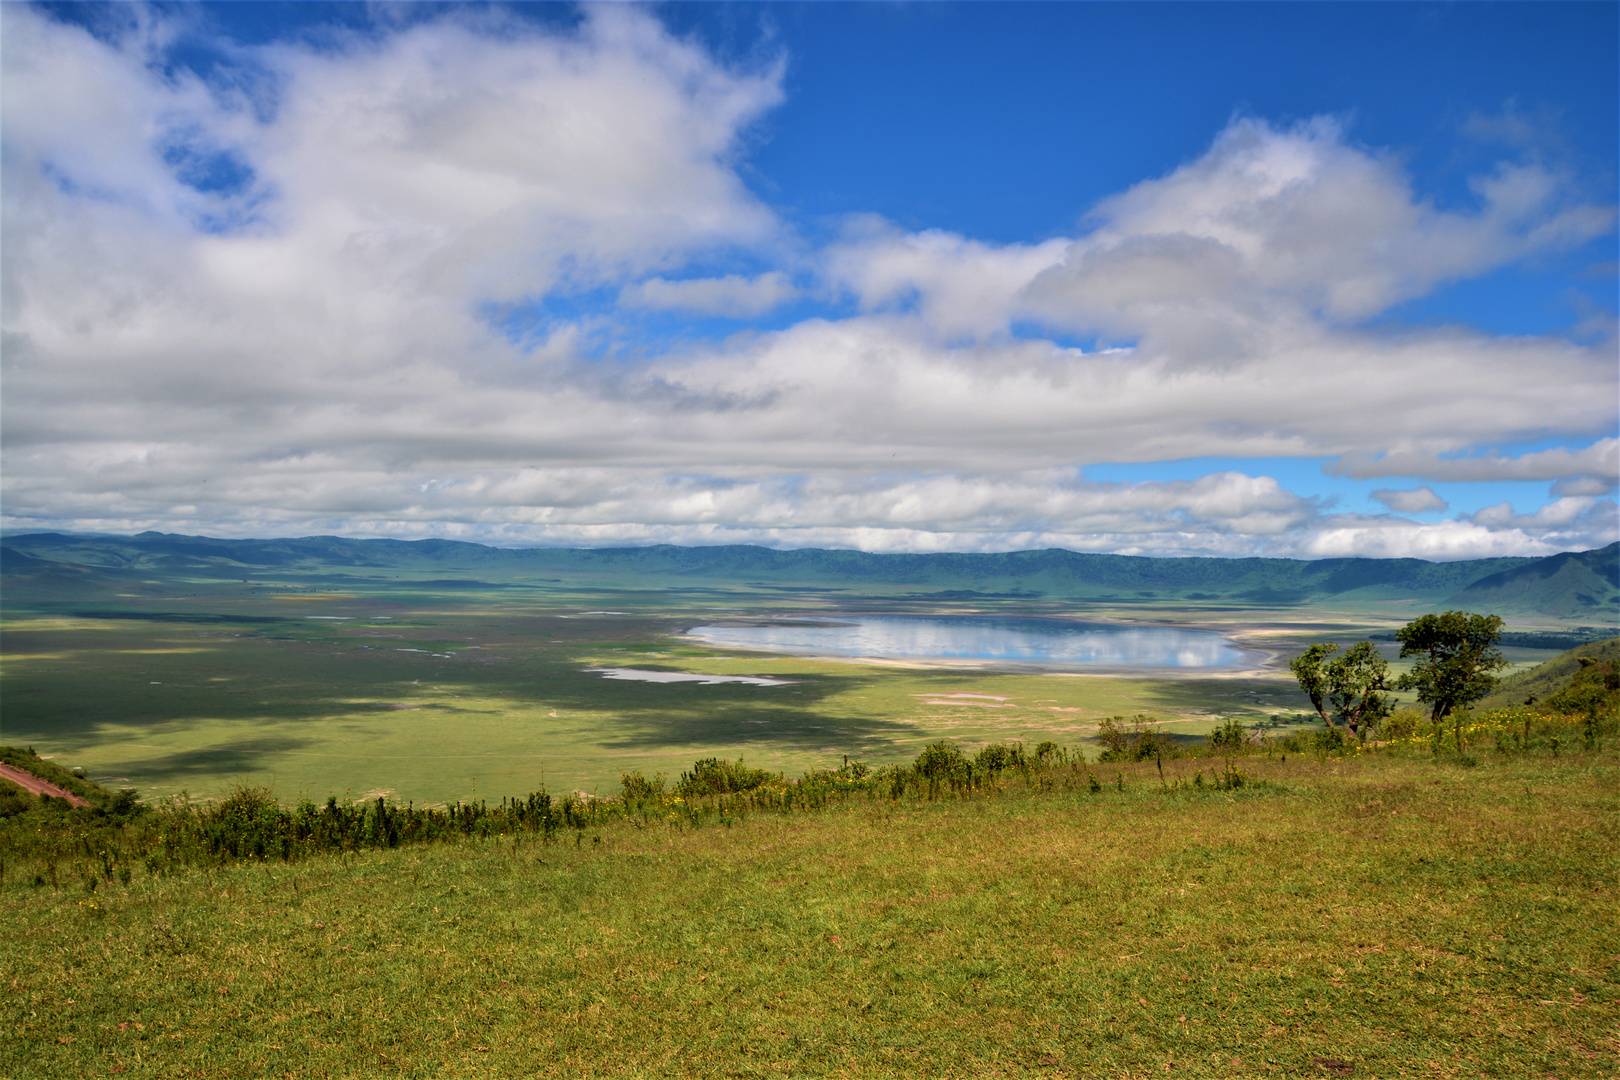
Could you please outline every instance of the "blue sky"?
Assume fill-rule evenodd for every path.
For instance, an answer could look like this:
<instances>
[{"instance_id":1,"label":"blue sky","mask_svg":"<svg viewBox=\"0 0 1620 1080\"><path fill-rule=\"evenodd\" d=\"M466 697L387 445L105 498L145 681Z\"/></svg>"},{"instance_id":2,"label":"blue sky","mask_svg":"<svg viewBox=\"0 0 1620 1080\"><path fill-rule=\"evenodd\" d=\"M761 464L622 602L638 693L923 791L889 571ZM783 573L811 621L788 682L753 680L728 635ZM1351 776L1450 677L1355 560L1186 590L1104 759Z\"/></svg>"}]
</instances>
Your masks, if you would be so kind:
<instances>
[{"instance_id":1,"label":"blue sky","mask_svg":"<svg viewBox=\"0 0 1620 1080\"><path fill-rule=\"evenodd\" d=\"M460 5L5 6L4 527L457 537L503 544L756 543L897 550L995 550L1045 546L1146 553L1468 557L1588 548L1617 539L1616 168L1619 4L1082 4Z\"/></svg>"}]
</instances>

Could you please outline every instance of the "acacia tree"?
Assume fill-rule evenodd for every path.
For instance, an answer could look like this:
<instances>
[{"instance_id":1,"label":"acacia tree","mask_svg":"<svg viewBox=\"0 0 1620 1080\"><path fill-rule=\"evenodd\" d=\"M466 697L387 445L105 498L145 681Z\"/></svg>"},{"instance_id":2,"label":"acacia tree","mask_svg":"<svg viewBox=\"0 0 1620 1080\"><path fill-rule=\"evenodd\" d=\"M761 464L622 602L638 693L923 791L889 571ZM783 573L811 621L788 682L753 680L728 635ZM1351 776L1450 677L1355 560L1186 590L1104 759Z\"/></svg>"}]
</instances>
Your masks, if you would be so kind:
<instances>
[{"instance_id":1,"label":"acacia tree","mask_svg":"<svg viewBox=\"0 0 1620 1080\"><path fill-rule=\"evenodd\" d=\"M1332 714L1337 713L1353 737L1364 738L1365 731L1390 711L1393 699L1379 692L1390 689L1387 682L1387 663L1370 640L1352 646L1336 659L1328 660L1339 647L1330 643L1314 643L1300 656L1290 662L1290 668L1319 714L1330 728L1337 728Z\"/></svg>"},{"instance_id":2,"label":"acacia tree","mask_svg":"<svg viewBox=\"0 0 1620 1080\"><path fill-rule=\"evenodd\" d=\"M1431 722L1436 724L1453 711L1485 696L1497 682L1492 673L1508 665L1497 646L1501 636L1503 620L1495 615L1486 616L1450 610L1441 615L1427 614L1395 632L1402 646L1400 657L1418 656L1416 663L1397 683L1398 690L1416 689L1420 702L1431 706Z\"/></svg>"}]
</instances>

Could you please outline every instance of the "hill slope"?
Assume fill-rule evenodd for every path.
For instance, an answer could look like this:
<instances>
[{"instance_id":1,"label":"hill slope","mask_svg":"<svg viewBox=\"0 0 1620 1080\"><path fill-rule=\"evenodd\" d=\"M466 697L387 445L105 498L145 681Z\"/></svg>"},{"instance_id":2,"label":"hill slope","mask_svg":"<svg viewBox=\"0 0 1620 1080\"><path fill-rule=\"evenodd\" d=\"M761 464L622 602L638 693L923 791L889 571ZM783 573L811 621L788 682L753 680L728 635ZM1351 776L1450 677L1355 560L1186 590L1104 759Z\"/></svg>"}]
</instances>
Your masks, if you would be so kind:
<instances>
[{"instance_id":1,"label":"hill slope","mask_svg":"<svg viewBox=\"0 0 1620 1080\"><path fill-rule=\"evenodd\" d=\"M1539 700L1544 700L1551 694L1567 686L1580 667L1579 658L1584 657L1606 662L1620 662L1620 636L1575 647L1538 666L1503 679L1492 693L1477 704L1480 709L1501 708L1520 705L1532 694Z\"/></svg>"},{"instance_id":2,"label":"hill slope","mask_svg":"<svg viewBox=\"0 0 1620 1080\"><path fill-rule=\"evenodd\" d=\"M147 532L130 538L46 533L8 537L0 545L0 563L8 576L54 575L63 584L91 575L125 576L158 573L236 578L276 572L333 573L364 579L398 573L440 575L431 585L505 587L551 582L667 587L698 582L737 583L767 589L810 588L828 591L904 587L916 598L956 599L1037 597L1123 602L1150 599L1277 607L1325 600L1403 601L1608 624L1620 623L1620 592L1615 589L1620 546L1543 558L1498 558L1442 563L1411 559L1290 559L1165 558L1077 553L1061 549L983 554L875 554L845 550L778 550L751 546L503 549L456 541L353 540L331 536L266 540L229 540Z\"/></svg>"},{"instance_id":3,"label":"hill slope","mask_svg":"<svg viewBox=\"0 0 1620 1080\"><path fill-rule=\"evenodd\" d=\"M1468 610L1491 611L1503 614L1532 613L1567 618L1611 619L1620 604L1620 543L1587 552L1563 553L1485 576L1451 598L1447 605Z\"/></svg>"}]
</instances>

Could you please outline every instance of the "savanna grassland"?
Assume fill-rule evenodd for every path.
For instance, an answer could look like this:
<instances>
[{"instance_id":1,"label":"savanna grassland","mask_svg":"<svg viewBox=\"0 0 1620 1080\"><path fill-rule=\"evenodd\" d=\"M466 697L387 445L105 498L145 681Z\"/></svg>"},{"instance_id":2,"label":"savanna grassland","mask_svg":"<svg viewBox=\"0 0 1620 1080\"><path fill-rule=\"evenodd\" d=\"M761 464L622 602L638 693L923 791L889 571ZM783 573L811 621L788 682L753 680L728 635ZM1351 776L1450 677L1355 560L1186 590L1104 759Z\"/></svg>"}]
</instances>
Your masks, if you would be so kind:
<instances>
[{"instance_id":1,"label":"savanna grassland","mask_svg":"<svg viewBox=\"0 0 1620 1080\"><path fill-rule=\"evenodd\" d=\"M1310 707L1281 667L1213 677L1067 676L1034 671L862 664L722 650L679 637L680 630L708 620L854 611L1027 614L1199 626L1231 632L1256 649L1282 653L1316 639L1350 640L1399 625L1388 603L1243 609L1224 603L1144 598L1072 601L1021 595L944 596L875 583L866 592L678 580L657 589L636 581L448 578L446 569L361 573L259 567L228 579L222 569L20 574L8 576L0 635L0 740L72 761L112 785L132 785L151 798L177 793L216 798L240 783L271 786L284 800L386 794L421 802L501 796L545 788L611 794L622 769L673 775L698 757L714 753L794 776L853 756L877 764L910 760L927 742L944 737L977 744L1006 740L1082 742L1106 716L1146 714L1183 737L1202 736L1225 717L1286 727ZM791 679L792 686L653 684L607 680L588 668L620 666ZM1557 649L1514 649L1512 658L1527 665L1557 654Z\"/></svg>"},{"instance_id":2,"label":"savanna grassland","mask_svg":"<svg viewBox=\"0 0 1620 1080\"><path fill-rule=\"evenodd\" d=\"M1246 774L1235 790L1202 786L1210 759L1152 761L1017 773L972 793L856 793L816 810L631 818L545 836L532 831L292 860L233 860L108 876L41 886L15 857L0 892L0 947L8 977L0 1074L11 1077L466 1076L1108 1076L1609 1077L1620 1071L1620 943L1615 928L1620 766L1612 749L1584 750L1564 750L1245 755L1221 767Z\"/></svg>"},{"instance_id":3,"label":"savanna grassland","mask_svg":"<svg viewBox=\"0 0 1620 1080\"><path fill-rule=\"evenodd\" d=\"M620 769L673 773L714 752L792 775L854 755L875 764L912 758L928 741L1080 740L1108 715L1145 713L1201 735L1219 714L1258 718L1301 706L1299 691L1283 678L1146 679L897 667L721 652L665 636L680 628L677 618L466 610L402 611L390 624L289 620L266 629L118 619L13 620L4 630L3 741L31 745L156 796L181 791L218 796L240 781L274 786L286 799L388 793L424 802L512 794L540 788L613 792ZM589 668L618 666L790 679L790 686L655 684L605 679Z\"/></svg>"}]
</instances>

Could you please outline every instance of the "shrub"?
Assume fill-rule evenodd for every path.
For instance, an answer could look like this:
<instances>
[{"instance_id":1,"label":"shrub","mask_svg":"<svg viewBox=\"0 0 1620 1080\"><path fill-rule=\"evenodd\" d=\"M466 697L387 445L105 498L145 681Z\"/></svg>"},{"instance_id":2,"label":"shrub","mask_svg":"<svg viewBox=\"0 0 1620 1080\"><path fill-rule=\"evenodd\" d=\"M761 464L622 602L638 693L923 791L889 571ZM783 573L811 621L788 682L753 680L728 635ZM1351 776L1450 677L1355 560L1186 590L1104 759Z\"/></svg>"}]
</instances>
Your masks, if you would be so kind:
<instances>
[{"instance_id":1,"label":"shrub","mask_svg":"<svg viewBox=\"0 0 1620 1080\"><path fill-rule=\"evenodd\" d=\"M1023 768L1026 764L1026 757L1021 743L1006 744L999 743L984 746L973 760L976 769L992 774L1009 769Z\"/></svg>"},{"instance_id":2,"label":"shrub","mask_svg":"<svg viewBox=\"0 0 1620 1080\"><path fill-rule=\"evenodd\" d=\"M7 781L0 781L0 819L17 815L32 809L38 805L34 798L19 787Z\"/></svg>"},{"instance_id":3,"label":"shrub","mask_svg":"<svg viewBox=\"0 0 1620 1080\"><path fill-rule=\"evenodd\" d=\"M954 744L946 740L941 740L927 745L916 760L914 767L918 775L932 781L946 780L962 772L967 763L965 757Z\"/></svg>"},{"instance_id":4,"label":"shrub","mask_svg":"<svg viewBox=\"0 0 1620 1080\"><path fill-rule=\"evenodd\" d=\"M1343 729L1323 727L1315 730L1293 732L1273 741L1272 747L1283 752L1308 753L1332 753L1343 749L1349 744Z\"/></svg>"},{"instance_id":5,"label":"shrub","mask_svg":"<svg viewBox=\"0 0 1620 1080\"><path fill-rule=\"evenodd\" d=\"M1176 744L1154 729L1150 717L1138 713L1129 721L1130 727L1125 728L1125 718L1117 716L1106 719L1099 725L1099 736L1106 746L1099 758L1099 762L1133 762L1146 760L1162 754L1175 754Z\"/></svg>"},{"instance_id":6,"label":"shrub","mask_svg":"<svg viewBox=\"0 0 1620 1080\"><path fill-rule=\"evenodd\" d=\"M621 772L621 789L623 797L628 801L642 801L659 798L665 791L665 776L660 773L648 780L639 770Z\"/></svg>"},{"instance_id":7,"label":"shrub","mask_svg":"<svg viewBox=\"0 0 1620 1080\"><path fill-rule=\"evenodd\" d=\"M884 793L891 799L898 800L905 794L910 773L906 767L891 765L879 769L872 778L874 788Z\"/></svg>"},{"instance_id":8,"label":"shrub","mask_svg":"<svg viewBox=\"0 0 1620 1080\"><path fill-rule=\"evenodd\" d=\"M1547 698L1546 706L1555 712L1593 716L1620 710L1620 673L1613 664L1594 661L1588 657L1580 657L1581 668L1576 672L1570 683Z\"/></svg>"},{"instance_id":9,"label":"shrub","mask_svg":"<svg viewBox=\"0 0 1620 1080\"><path fill-rule=\"evenodd\" d=\"M737 793L753 790L781 778L765 770L749 768L740 760L732 762L717 758L706 758L695 762L691 771L683 773L675 788L676 793L686 798Z\"/></svg>"},{"instance_id":10,"label":"shrub","mask_svg":"<svg viewBox=\"0 0 1620 1080\"><path fill-rule=\"evenodd\" d=\"M800 788L827 787L848 789L851 785L865 787L864 781L871 773L869 766L862 762L849 760L846 756L842 765L836 770L823 769L807 771L799 782Z\"/></svg>"},{"instance_id":11,"label":"shrub","mask_svg":"<svg viewBox=\"0 0 1620 1080\"><path fill-rule=\"evenodd\" d=\"M1399 709L1383 719L1379 726L1379 736L1386 740L1406 740L1416 737L1419 732L1428 726L1428 712L1410 706Z\"/></svg>"},{"instance_id":12,"label":"shrub","mask_svg":"<svg viewBox=\"0 0 1620 1080\"><path fill-rule=\"evenodd\" d=\"M128 816L136 813L143 809L140 804L138 791L133 788L121 788L114 795L107 808L109 814L117 816Z\"/></svg>"},{"instance_id":13,"label":"shrub","mask_svg":"<svg viewBox=\"0 0 1620 1080\"><path fill-rule=\"evenodd\" d=\"M1238 720L1229 718L1219 727L1212 731L1208 737L1210 747L1215 750L1229 753L1239 751L1246 745L1247 737L1246 730Z\"/></svg>"},{"instance_id":14,"label":"shrub","mask_svg":"<svg viewBox=\"0 0 1620 1080\"><path fill-rule=\"evenodd\" d=\"M272 854L287 855L291 841L290 818L280 806L268 788L240 786L204 813L202 823L211 850L234 857L265 857Z\"/></svg>"}]
</instances>

